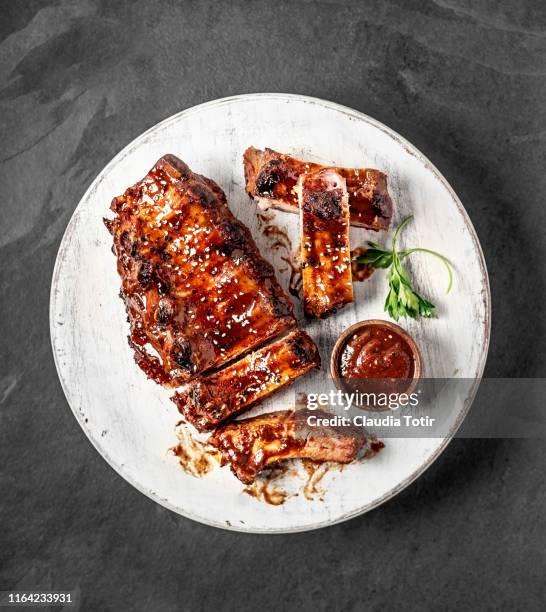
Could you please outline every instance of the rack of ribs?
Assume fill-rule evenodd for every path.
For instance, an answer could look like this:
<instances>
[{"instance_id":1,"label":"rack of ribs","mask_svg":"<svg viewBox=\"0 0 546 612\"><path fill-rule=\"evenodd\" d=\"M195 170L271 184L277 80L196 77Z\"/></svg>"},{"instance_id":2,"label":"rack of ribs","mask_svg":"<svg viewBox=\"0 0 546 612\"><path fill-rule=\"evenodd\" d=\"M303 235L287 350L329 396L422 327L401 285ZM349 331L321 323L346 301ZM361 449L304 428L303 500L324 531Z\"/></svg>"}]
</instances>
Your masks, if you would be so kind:
<instances>
[{"instance_id":1,"label":"rack of ribs","mask_svg":"<svg viewBox=\"0 0 546 612\"><path fill-rule=\"evenodd\" d=\"M298 199L294 190L302 174L318 172L327 166L300 160L285 154L279 153L268 148L262 151L250 146L244 153L243 160L247 194L265 208L271 206L290 212L298 213ZM374 230L385 230L389 227L392 215L392 201L387 188L387 178L385 174L375 169L341 168L333 168L345 179L349 196L350 218L351 225Z\"/></svg>"},{"instance_id":2,"label":"rack of ribs","mask_svg":"<svg viewBox=\"0 0 546 612\"><path fill-rule=\"evenodd\" d=\"M300 175L296 189L298 196L300 213L303 302L305 314L309 317L318 317L323 318L335 312L341 307L353 301L351 258L349 239L349 208L346 181L335 169L322 169L317 172Z\"/></svg>"},{"instance_id":3,"label":"rack of ribs","mask_svg":"<svg viewBox=\"0 0 546 612\"><path fill-rule=\"evenodd\" d=\"M113 238L113 249L122 281L121 296L125 303L130 325L129 342L134 351L136 362L150 378L163 385L174 387L193 379L212 369L216 369L296 327L292 304L276 279L272 266L262 258L248 230L229 210L224 193L214 182L191 171L185 163L170 154L160 159L145 177L112 202L113 220L104 221Z\"/></svg>"},{"instance_id":4,"label":"rack of ribs","mask_svg":"<svg viewBox=\"0 0 546 612\"><path fill-rule=\"evenodd\" d=\"M236 477L245 484L251 484L262 470L289 459L308 459L319 462L330 461L341 463L349 463L355 459L359 453L369 458L385 446L380 440L367 436L362 429L351 426L310 426L307 421L309 415L325 417L332 415L319 410L311 411L304 409L296 411L278 411L243 420L233 422L223 426L209 439L209 443L221 452L222 465L229 464Z\"/></svg>"},{"instance_id":5,"label":"rack of ribs","mask_svg":"<svg viewBox=\"0 0 546 612\"><path fill-rule=\"evenodd\" d=\"M184 385L174 396L173 400L185 418L200 431L207 431L215 428L222 422L247 409L264 397L285 386L292 383L295 379L320 365L320 358L317 348L311 339L304 331L295 330L279 340L260 348L221 370L200 377Z\"/></svg>"}]
</instances>

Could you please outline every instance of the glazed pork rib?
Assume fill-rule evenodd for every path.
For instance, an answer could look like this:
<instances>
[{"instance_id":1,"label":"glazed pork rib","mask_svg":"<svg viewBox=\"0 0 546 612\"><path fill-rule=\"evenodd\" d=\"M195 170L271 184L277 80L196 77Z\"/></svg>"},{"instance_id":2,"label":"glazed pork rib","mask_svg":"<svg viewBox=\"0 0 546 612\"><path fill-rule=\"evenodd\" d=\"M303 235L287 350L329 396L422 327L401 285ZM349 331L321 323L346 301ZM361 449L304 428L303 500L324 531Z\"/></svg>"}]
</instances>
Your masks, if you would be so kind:
<instances>
[{"instance_id":1,"label":"glazed pork rib","mask_svg":"<svg viewBox=\"0 0 546 612\"><path fill-rule=\"evenodd\" d=\"M253 418L233 422L222 427L209 439L209 443L222 453L222 465L229 464L236 477L245 484L251 484L261 471L284 460L298 458L316 461L331 461L341 463L348 463L354 460L360 452L368 457L380 451L385 446L382 442L365 434L362 429L351 426L309 426L307 420L310 415L325 417L332 415L319 410L311 411L304 409L296 411L281 411L264 414Z\"/></svg>"},{"instance_id":2,"label":"glazed pork rib","mask_svg":"<svg viewBox=\"0 0 546 612\"><path fill-rule=\"evenodd\" d=\"M285 386L292 383L295 379L320 365L320 358L317 348L309 336L304 332L297 330L278 340L249 354L243 358L217 372L202 376L184 385L172 399L186 419L202 432L213 429L223 421L247 409L264 397Z\"/></svg>"},{"instance_id":3,"label":"glazed pork rib","mask_svg":"<svg viewBox=\"0 0 546 612\"><path fill-rule=\"evenodd\" d=\"M145 177L111 203L115 218L104 222L113 236L118 271L122 279L121 296L125 303L131 330L129 341L137 363L149 377L166 386L179 385L212 368L218 368L296 326L292 305L275 277L273 269L261 256L248 230L229 210L223 191L212 181L192 172L184 162L170 154L160 159Z\"/></svg>"},{"instance_id":4,"label":"glazed pork rib","mask_svg":"<svg viewBox=\"0 0 546 612\"><path fill-rule=\"evenodd\" d=\"M288 155L277 152L267 148L263 151L250 146L244 153L243 160L247 194L265 208L271 206L290 212L298 213L298 200L294 190L301 175L305 173L312 173L325 169L324 165L302 161ZM385 230L389 227L392 215L392 201L388 192L386 175L376 169L334 168L345 179L349 196L350 218L351 225L374 230Z\"/></svg>"},{"instance_id":5,"label":"glazed pork rib","mask_svg":"<svg viewBox=\"0 0 546 612\"><path fill-rule=\"evenodd\" d=\"M303 298L304 311L307 316L323 318L335 312L341 307L353 301L353 294L350 247L349 240L349 208L346 181L335 169L322 169L317 172L300 175L296 189L298 196L300 213Z\"/></svg>"}]
</instances>

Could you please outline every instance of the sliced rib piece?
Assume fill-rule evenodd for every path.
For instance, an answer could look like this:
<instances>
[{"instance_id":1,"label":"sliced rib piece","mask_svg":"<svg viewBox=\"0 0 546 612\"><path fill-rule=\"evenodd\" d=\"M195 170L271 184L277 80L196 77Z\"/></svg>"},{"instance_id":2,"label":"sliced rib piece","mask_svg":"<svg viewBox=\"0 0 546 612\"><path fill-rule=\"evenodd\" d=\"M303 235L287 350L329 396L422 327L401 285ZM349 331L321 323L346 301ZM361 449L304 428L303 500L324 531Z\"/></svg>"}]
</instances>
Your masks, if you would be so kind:
<instances>
[{"instance_id":1,"label":"sliced rib piece","mask_svg":"<svg viewBox=\"0 0 546 612\"><path fill-rule=\"evenodd\" d=\"M294 190L301 174L316 172L326 167L320 164L302 161L288 155L276 152L268 148L263 151L250 147L245 151L243 159L247 193L263 207L271 206L290 212L298 212L298 201ZM388 192L386 174L374 169L333 168L346 179L349 200L351 225L367 228L373 230L385 230L389 227L392 215L392 201Z\"/></svg>"},{"instance_id":2,"label":"sliced rib piece","mask_svg":"<svg viewBox=\"0 0 546 612\"><path fill-rule=\"evenodd\" d=\"M217 372L206 375L188 383L175 394L173 400L186 419L201 431L211 430L223 421L246 409L266 396L283 387L292 383L295 379L320 365L320 356L317 348L309 336L303 331L293 331L285 337L255 351L243 358Z\"/></svg>"},{"instance_id":3,"label":"sliced rib piece","mask_svg":"<svg viewBox=\"0 0 546 612\"><path fill-rule=\"evenodd\" d=\"M248 230L229 210L223 191L212 181L192 172L184 162L171 155L166 155L158 161L146 177L113 201L111 207L116 217L104 222L112 234L122 283L121 297L125 302L131 328L130 343L135 352L135 360L148 376L167 386L178 385L212 368L217 368L295 326L292 304L276 280L273 269L261 256Z\"/></svg>"},{"instance_id":4,"label":"sliced rib piece","mask_svg":"<svg viewBox=\"0 0 546 612\"><path fill-rule=\"evenodd\" d=\"M317 461L331 461L341 463L350 463L362 449L364 456L370 456L381 450L384 446L382 442L365 434L362 429L351 426L309 426L307 420L310 415L318 417L332 417L332 415L319 410L312 411L305 409L296 411L281 411L264 414L256 417L231 423L220 428L209 440L210 444L222 452L222 465L229 463L234 474L245 484L252 483L260 471L283 460L301 458Z\"/></svg>"},{"instance_id":5,"label":"sliced rib piece","mask_svg":"<svg viewBox=\"0 0 546 612\"><path fill-rule=\"evenodd\" d=\"M353 294L350 247L349 242L349 207L345 179L333 169L324 169L317 172L300 175L296 189L298 194L301 222L301 245L303 302L305 314L310 317L324 317L335 312L341 307L353 301Z\"/></svg>"}]
</instances>

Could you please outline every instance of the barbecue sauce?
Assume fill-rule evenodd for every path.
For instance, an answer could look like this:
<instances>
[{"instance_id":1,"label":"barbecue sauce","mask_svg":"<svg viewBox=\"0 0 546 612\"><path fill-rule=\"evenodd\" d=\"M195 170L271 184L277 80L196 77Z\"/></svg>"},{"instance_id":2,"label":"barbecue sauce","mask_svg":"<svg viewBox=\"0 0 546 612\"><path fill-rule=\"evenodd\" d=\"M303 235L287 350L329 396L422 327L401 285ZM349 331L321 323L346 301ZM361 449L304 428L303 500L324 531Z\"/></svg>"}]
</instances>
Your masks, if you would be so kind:
<instances>
[{"instance_id":1,"label":"barbecue sauce","mask_svg":"<svg viewBox=\"0 0 546 612\"><path fill-rule=\"evenodd\" d=\"M365 264L359 263L358 259L367 253L367 249L363 247L357 247L350 252L351 260L352 282L361 282L366 280L371 277L375 269Z\"/></svg>"},{"instance_id":2,"label":"barbecue sauce","mask_svg":"<svg viewBox=\"0 0 546 612\"><path fill-rule=\"evenodd\" d=\"M414 374L415 363L413 352L405 339L395 331L389 328L377 325L360 328L347 341L340 354L340 373L344 379L360 379L364 378L377 379L411 379Z\"/></svg>"}]
</instances>

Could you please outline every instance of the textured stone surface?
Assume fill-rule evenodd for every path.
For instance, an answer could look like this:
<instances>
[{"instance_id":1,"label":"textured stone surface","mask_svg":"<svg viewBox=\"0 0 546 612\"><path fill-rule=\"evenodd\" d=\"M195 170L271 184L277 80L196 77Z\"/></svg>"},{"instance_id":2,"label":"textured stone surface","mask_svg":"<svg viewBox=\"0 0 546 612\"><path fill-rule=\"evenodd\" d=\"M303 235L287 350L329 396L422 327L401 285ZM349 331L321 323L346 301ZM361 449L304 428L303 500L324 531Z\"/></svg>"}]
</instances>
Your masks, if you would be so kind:
<instances>
[{"instance_id":1,"label":"textured stone surface","mask_svg":"<svg viewBox=\"0 0 546 612\"><path fill-rule=\"evenodd\" d=\"M223 532L185 520L151 502L119 477L92 448L68 409L54 369L48 333L48 298L54 259L65 225L89 183L114 154L144 130L169 115L200 102L237 93L261 91L295 92L325 98L362 110L394 128L420 148L447 177L463 201L482 241L489 269L493 299L493 333L487 373L492 376L545 375L543 297L546 293L545 196L546 5L540 1L502 2L460 0L349 2L296 1L256 2L67 2L3 2L0 11L1 223L0 478L0 589L31 588L80 589L85 610L253 609L268 606L310 609L539 609L545 597L545 441L455 440L439 461L411 487L379 509L345 524L302 535L265 537ZM530 342L538 340L541 349L530 350Z\"/></svg>"}]
</instances>

